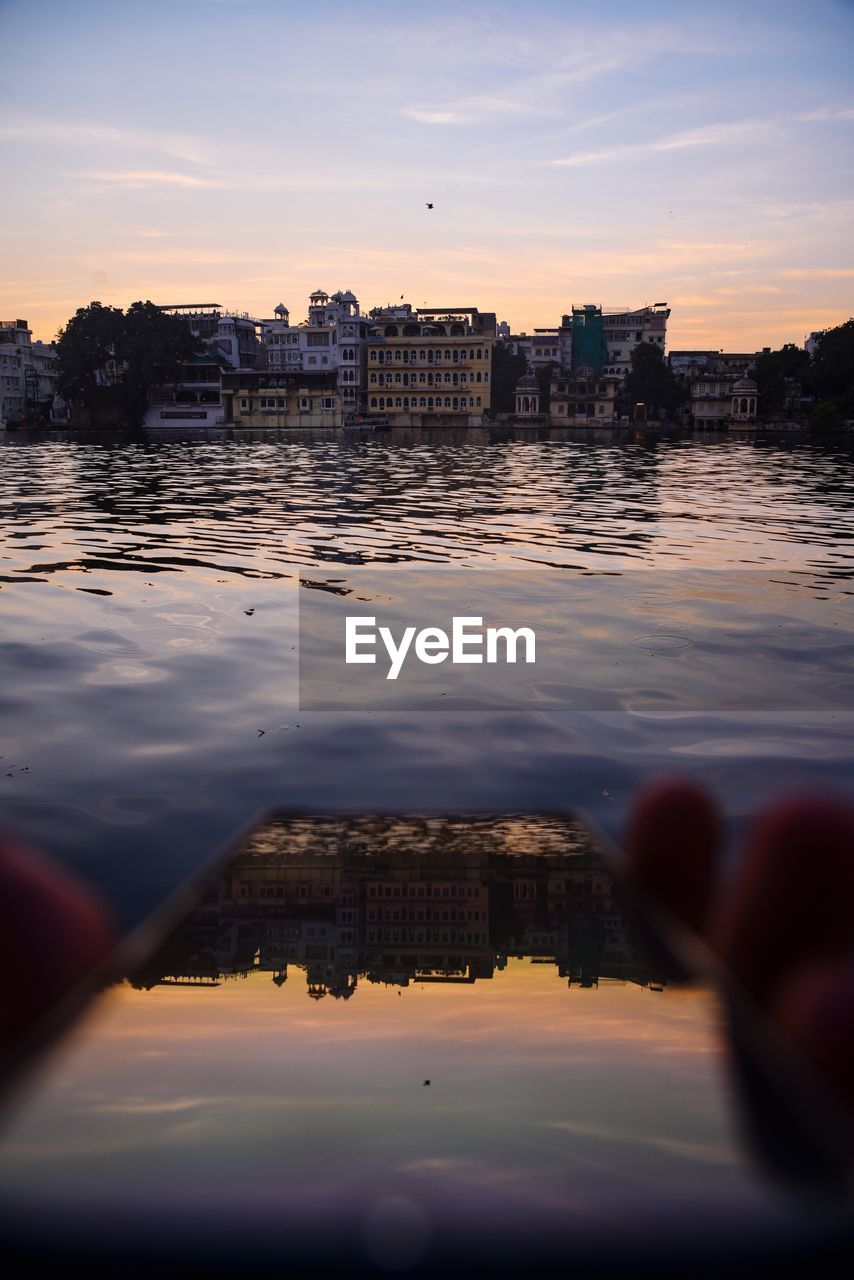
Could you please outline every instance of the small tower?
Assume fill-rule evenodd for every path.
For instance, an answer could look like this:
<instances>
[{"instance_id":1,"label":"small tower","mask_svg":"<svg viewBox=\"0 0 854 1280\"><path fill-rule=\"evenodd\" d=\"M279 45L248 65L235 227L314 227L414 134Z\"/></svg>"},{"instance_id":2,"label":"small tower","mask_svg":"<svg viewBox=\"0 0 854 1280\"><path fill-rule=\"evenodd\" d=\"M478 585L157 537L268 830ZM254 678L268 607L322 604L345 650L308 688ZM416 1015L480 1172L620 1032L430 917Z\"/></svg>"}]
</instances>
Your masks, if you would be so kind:
<instances>
[{"instance_id":1,"label":"small tower","mask_svg":"<svg viewBox=\"0 0 854 1280\"><path fill-rule=\"evenodd\" d=\"M283 325L288 326L289 322L289 310L283 303L279 303L274 309L274 313L278 321L282 323Z\"/></svg>"},{"instance_id":2,"label":"small tower","mask_svg":"<svg viewBox=\"0 0 854 1280\"><path fill-rule=\"evenodd\" d=\"M758 386L751 378L743 377L734 384L732 389L731 420L738 423L746 423L755 421L757 413Z\"/></svg>"},{"instance_id":3,"label":"small tower","mask_svg":"<svg viewBox=\"0 0 854 1280\"><path fill-rule=\"evenodd\" d=\"M515 394L517 418L534 418L540 416L540 394L539 387L536 377L532 372L528 372L519 379L516 385Z\"/></svg>"},{"instance_id":4,"label":"small tower","mask_svg":"<svg viewBox=\"0 0 854 1280\"><path fill-rule=\"evenodd\" d=\"M326 310L329 298L325 291L321 290L316 290L310 295L309 304L309 324L315 326L320 326L324 324L326 320Z\"/></svg>"}]
</instances>

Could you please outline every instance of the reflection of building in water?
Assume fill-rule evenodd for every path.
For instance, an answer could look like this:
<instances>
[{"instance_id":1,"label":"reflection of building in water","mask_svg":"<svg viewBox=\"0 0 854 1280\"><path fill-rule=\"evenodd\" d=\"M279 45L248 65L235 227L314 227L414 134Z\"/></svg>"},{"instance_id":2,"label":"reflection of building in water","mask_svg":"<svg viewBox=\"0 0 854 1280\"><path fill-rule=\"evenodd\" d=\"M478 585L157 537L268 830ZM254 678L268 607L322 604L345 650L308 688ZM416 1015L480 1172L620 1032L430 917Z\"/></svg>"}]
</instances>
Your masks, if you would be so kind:
<instances>
[{"instance_id":1,"label":"reflection of building in water","mask_svg":"<svg viewBox=\"0 0 854 1280\"><path fill-rule=\"evenodd\" d=\"M217 887L134 980L139 987L176 982L213 985L263 970L282 985L293 966L305 973L309 997L350 998L360 979L403 987L415 982L470 983L491 977L512 955L555 966L570 986L593 987L601 978L661 987L631 940L614 893L614 879L586 830L568 820L515 816L477 819L369 818L280 820L254 834L222 876Z\"/></svg>"}]
</instances>

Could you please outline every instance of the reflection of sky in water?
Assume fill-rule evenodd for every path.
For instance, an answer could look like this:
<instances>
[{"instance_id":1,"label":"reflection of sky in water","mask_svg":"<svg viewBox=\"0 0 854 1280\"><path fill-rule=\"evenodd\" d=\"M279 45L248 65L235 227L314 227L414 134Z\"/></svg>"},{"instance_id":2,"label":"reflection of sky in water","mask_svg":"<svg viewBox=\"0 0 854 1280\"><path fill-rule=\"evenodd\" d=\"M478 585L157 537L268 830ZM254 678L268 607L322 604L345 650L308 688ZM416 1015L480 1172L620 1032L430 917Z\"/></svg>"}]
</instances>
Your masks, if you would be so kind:
<instances>
[{"instance_id":1,"label":"reflection of sky in water","mask_svg":"<svg viewBox=\"0 0 854 1280\"><path fill-rule=\"evenodd\" d=\"M584 714L546 705L538 712L440 715L297 712L296 582L299 569L384 565L569 566L586 569L802 567L835 586L850 569L854 470L849 447L733 440L648 443L560 438L493 443L485 433L400 433L388 440L354 444L327 437L246 433L238 439L52 440L19 434L0 445L0 555L0 803L5 821L112 886L125 919L134 918L254 814L274 806L434 809L587 807L610 831L618 831L629 795L640 780L676 767L702 776L737 817L778 788L819 782L850 786L850 718L841 713ZM635 653L650 667L645 689L667 703L675 663L687 660L706 637L692 636L695 646L676 654ZM638 613L636 637L669 627L655 600ZM589 620L591 632L608 631L608 617Z\"/></svg>"},{"instance_id":2,"label":"reflection of sky in water","mask_svg":"<svg viewBox=\"0 0 854 1280\"><path fill-rule=\"evenodd\" d=\"M533 811L582 805L613 833L638 782L675 767L703 778L737 819L770 791L816 781L850 787L851 719L839 713L580 714L566 709L442 716L297 711L296 584L300 569L336 571L364 564L594 570L800 567L835 590L850 572L854 473L851 449L747 442L608 443L562 439L495 444L485 435L447 433L357 443L248 433L237 440L4 440L0 446L0 803L3 820L105 883L129 924L260 811L279 806L346 810ZM504 970L469 987L361 985L353 1000L309 1002L296 965L281 989L262 974L208 988L113 989L92 1016L89 1034L51 1065L52 1083L9 1128L0 1166L3 1190L114 1200L227 1187L232 1200L329 1206L369 1195L401 1196L470 1218L477 1205L603 1222L630 1204L724 1199L750 1206L759 1196L731 1139L706 996L610 985L569 992L552 967L511 959ZM680 633L657 592L637 601L635 637ZM674 663L710 639L693 633L690 649L652 655L647 690L668 699ZM593 645L611 635L614 619L591 611L583 630Z\"/></svg>"},{"instance_id":3,"label":"reflection of sky in water","mask_svg":"<svg viewBox=\"0 0 854 1280\"><path fill-rule=\"evenodd\" d=\"M100 1202L228 1194L236 1200L282 1195L290 1204L361 1200L393 1191L441 1208L450 1196L458 1213L486 1194L498 1205L607 1222L632 1206L761 1195L743 1166L724 1107L710 998L699 992L654 991L604 982L595 990L568 989L553 967L512 959L504 971L471 986L362 986L351 1001L310 1001L299 969L278 989L266 973L225 982L218 988L158 987L147 993L119 987L103 998L83 1037L54 1065L48 1084L7 1132L0 1172L4 1192L36 1190L65 1201L97 1197Z\"/></svg>"}]
</instances>

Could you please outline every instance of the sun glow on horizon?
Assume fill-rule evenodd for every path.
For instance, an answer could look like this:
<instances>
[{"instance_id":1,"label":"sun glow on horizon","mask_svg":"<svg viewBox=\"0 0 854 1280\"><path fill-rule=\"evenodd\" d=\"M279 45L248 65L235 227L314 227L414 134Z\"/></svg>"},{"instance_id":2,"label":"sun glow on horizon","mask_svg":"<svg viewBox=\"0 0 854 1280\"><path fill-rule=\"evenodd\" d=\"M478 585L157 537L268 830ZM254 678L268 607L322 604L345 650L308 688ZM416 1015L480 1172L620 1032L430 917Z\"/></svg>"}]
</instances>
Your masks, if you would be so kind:
<instances>
[{"instance_id":1,"label":"sun glow on horizon","mask_svg":"<svg viewBox=\"0 0 854 1280\"><path fill-rule=\"evenodd\" d=\"M0 143L13 194L6 213L0 314L26 317L38 338L51 339L73 311L95 299L117 305L214 297L224 306L267 317L281 300L300 318L312 288L351 288L365 309L404 297L414 305L475 305L508 321L514 333L555 324L574 302L621 308L666 300L672 308L668 346L754 350L802 340L807 332L843 322L852 312L854 177L850 160L854 113L848 58L854 27L852 7L824 0L807 13L797 5L679 6L650 18L623 0L602 16L588 4L541 0L523 14L506 3L465 11L442 0L419 13L379 2L369 13L334 3L325 18L265 0L216 8L216 23L200 21L210 6L198 0L136 7L11 0L0 7L5 89Z\"/></svg>"}]
</instances>

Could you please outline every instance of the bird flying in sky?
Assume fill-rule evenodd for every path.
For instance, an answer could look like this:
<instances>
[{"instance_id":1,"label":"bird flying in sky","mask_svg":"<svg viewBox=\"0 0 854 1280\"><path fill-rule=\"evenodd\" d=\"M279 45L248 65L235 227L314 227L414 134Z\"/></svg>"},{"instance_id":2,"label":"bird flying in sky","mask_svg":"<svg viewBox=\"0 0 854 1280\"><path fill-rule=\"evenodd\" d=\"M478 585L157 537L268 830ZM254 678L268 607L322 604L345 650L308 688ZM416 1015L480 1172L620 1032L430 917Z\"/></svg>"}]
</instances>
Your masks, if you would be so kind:
<instances>
[{"instance_id":1,"label":"bird flying in sky","mask_svg":"<svg viewBox=\"0 0 854 1280\"><path fill-rule=\"evenodd\" d=\"M426 208L431 211L434 207L433 203L429 202L426 202Z\"/></svg>"}]
</instances>

